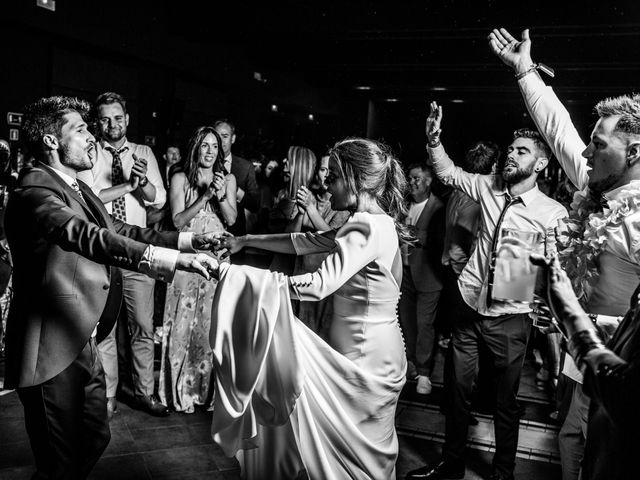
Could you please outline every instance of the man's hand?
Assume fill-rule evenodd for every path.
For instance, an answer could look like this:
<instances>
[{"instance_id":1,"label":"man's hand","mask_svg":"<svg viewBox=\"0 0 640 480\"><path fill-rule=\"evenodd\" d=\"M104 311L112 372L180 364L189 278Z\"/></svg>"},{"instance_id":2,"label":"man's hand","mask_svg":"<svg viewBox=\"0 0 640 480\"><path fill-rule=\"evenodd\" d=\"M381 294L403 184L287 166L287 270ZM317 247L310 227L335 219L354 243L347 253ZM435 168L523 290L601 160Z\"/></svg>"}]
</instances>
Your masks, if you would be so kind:
<instances>
[{"instance_id":1,"label":"man's hand","mask_svg":"<svg viewBox=\"0 0 640 480\"><path fill-rule=\"evenodd\" d=\"M192 247L197 250L208 250L213 251L219 249L222 242L221 243L221 238L224 233L218 232L209 232L201 234L194 234L192 237Z\"/></svg>"},{"instance_id":2,"label":"man's hand","mask_svg":"<svg viewBox=\"0 0 640 480\"><path fill-rule=\"evenodd\" d=\"M213 277L217 279L219 274L219 263L216 259L205 253L198 253L194 254L188 253L180 253L177 260L176 265L177 270L185 271L199 274L206 279L209 280Z\"/></svg>"},{"instance_id":3,"label":"man's hand","mask_svg":"<svg viewBox=\"0 0 640 480\"><path fill-rule=\"evenodd\" d=\"M146 177L147 171L147 160L143 158L139 158L136 154L133 154L134 163L131 170L130 177L130 181L133 187L136 188L138 187L141 180Z\"/></svg>"},{"instance_id":4,"label":"man's hand","mask_svg":"<svg viewBox=\"0 0 640 480\"><path fill-rule=\"evenodd\" d=\"M238 203L241 202L245 195L245 191L242 188L238 187L237 190L236 196L236 200Z\"/></svg>"},{"instance_id":5,"label":"man's hand","mask_svg":"<svg viewBox=\"0 0 640 480\"><path fill-rule=\"evenodd\" d=\"M516 40L505 28L500 29L495 29L489 34L488 38L490 47L494 54L505 64L513 69L516 75L523 73L530 69L533 64L530 53L531 45L528 28L524 30L521 35L521 41Z\"/></svg>"},{"instance_id":6,"label":"man's hand","mask_svg":"<svg viewBox=\"0 0 640 480\"><path fill-rule=\"evenodd\" d=\"M550 259L538 254L532 254L530 258L532 263L543 268L543 275L546 280L546 296L545 300L552 314L556 318L560 325L566 320L584 313L574 292L570 281L566 273L561 267L558 258L554 255Z\"/></svg>"},{"instance_id":7,"label":"man's hand","mask_svg":"<svg viewBox=\"0 0 640 480\"><path fill-rule=\"evenodd\" d=\"M443 115L442 107L437 105L436 101L432 101L430 105L430 113L426 121L426 133L429 144L436 144L440 141L441 127L441 123Z\"/></svg>"}]
</instances>

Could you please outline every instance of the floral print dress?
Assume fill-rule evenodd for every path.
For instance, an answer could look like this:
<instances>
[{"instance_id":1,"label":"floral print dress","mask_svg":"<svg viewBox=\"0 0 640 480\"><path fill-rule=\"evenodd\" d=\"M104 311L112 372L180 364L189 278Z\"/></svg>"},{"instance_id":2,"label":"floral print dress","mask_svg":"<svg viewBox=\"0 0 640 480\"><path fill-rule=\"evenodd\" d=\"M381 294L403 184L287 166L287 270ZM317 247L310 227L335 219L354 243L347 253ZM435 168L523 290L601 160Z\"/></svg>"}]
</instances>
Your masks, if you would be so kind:
<instances>
[{"instance_id":1,"label":"floral print dress","mask_svg":"<svg viewBox=\"0 0 640 480\"><path fill-rule=\"evenodd\" d=\"M211 402L210 393L212 362L212 351L209 343L212 303L217 283L214 279L208 281L197 274L179 271L175 275L173 282L167 286L163 326L161 366L159 384L159 395L162 402L177 411L193 414L195 405L203 405ZM219 216L213 210L209 202L181 231L199 233L224 231L224 226ZM198 192L188 186L185 195L185 203L187 207L198 199Z\"/></svg>"}]
</instances>

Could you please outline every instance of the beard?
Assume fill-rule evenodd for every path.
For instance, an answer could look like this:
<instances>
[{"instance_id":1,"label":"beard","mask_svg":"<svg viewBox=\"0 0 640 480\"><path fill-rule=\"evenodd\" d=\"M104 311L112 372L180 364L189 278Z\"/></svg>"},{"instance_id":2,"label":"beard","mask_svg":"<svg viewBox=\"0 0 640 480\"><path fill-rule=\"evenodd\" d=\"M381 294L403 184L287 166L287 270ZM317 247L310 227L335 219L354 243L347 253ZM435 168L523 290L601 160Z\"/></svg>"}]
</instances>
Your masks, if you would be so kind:
<instances>
[{"instance_id":1,"label":"beard","mask_svg":"<svg viewBox=\"0 0 640 480\"><path fill-rule=\"evenodd\" d=\"M534 166L533 164L526 168L520 168L516 167L514 171L510 171L502 170L502 177L505 182L509 184L515 184L531 176L534 171L535 164Z\"/></svg>"},{"instance_id":2,"label":"beard","mask_svg":"<svg viewBox=\"0 0 640 480\"><path fill-rule=\"evenodd\" d=\"M598 180L591 181L589 178L588 186L591 192L599 195L611 190L613 186L619 182L622 175L618 174L610 174L606 177Z\"/></svg>"},{"instance_id":3,"label":"beard","mask_svg":"<svg viewBox=\"0 0 640 480\"><path fill-rule=\"evenodd\" d=\"M126 136L126 128L116 127L118 128L109 128L101 132L104 139L111 142L117 142Z\"/></svg>"},{"instance_id":4,"label":"beard","mask_svg":"<svg viewBox=\"0 0 640 480\"><path fill-rule=\"evenodd\" d=\"M80 150L77 148L72 148L68 145L61 145L60 154L61 152L61 163L66 166L72 168L77 171L82 171L91 169L93 165L91 156L95 155L95 151L90 153L85 150Z\"/></svg>"}]
</instances>

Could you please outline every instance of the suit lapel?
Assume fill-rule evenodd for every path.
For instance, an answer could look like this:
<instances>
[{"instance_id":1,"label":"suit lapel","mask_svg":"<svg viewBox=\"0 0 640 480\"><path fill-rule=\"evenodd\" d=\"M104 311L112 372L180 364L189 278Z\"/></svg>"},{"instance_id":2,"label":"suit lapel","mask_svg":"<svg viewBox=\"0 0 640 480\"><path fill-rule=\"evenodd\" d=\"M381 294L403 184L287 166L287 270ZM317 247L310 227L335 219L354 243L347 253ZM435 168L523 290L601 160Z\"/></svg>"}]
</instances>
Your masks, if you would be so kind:
<instances>
[{"instance_id":1,"label":"suit lapel","mask_svg":"<svg viewBox=\"0 0 640 480\"><path fill-rule=\"evenodd\" d=\"M80 198L76 191L67 184L59 175L52 171L53 169L47 165L42 162L39 166L53 178L63 189L67 195L73 199L76 203L80 205L85 212L89 215L89 217L95 221L97 220L93 211L92 211L84 200ZM79 185L83 182L78 181Z\"/></svg>"},{"instance_id":2,"label":"suit lapel","mask_svg":"<svg viewBox=\"0 0 640 480\"><path fill-rule=\"evenodd\" d=\"M426 228L433 213L438 206L441 202L435 195L431 194L416 223L416 229L422 229Z\"/></svg>"}]
</instances>

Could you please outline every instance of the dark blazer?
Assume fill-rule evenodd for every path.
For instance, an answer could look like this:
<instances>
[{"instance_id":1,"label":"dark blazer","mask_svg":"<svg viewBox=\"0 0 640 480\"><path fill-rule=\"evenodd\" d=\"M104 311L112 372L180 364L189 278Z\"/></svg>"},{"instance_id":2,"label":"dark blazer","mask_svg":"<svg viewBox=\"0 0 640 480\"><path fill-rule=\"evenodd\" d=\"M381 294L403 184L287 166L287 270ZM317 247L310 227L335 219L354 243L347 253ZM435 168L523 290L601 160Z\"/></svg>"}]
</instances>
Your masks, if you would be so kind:
<instances>
[{"instance_id":1,"label":"dark blazer","mask_svg":"<svg viewBox=\"0 0 640 480\"><path fill-rule=\"evenodd\" d=\"M78 181L85 202L49 167L43 164L22 170L16 189L10 196L5 219L6 231L14 262L13 283L14 293L7 323L6 350L6 387L26 387L43 383L63 371L78 355L85 346L104 311L108 296L115 302L122 296L110 290L111 278L109 265L135 271L149 243L166 247L177 247L178 232L162 233L133 226L111 219L102 203L82 181ZM105 322L115 320L114 316L105 315ZM101 325L107 332L111 325Z\"/></svg>"},{"instance_id":2,"label":"dark blazer","mask_svg":"<svg viewBox=\"0 0 640 480\"><path fill-rule=\"evenodd\" d=\"M436 195L431 194L415 226L416 230L417 243L408 249L408 261L411 274L416 290L423 292L430 292L442 290L442 267L441 260L443 248L445 228L445 210L443 202Z\"/></svg>"},{"instance_id":3,"label":"dark blazer","mask_svg":"<svg viewBox=\"0 0 640 480\"><path fill-rule=\"evenodd\" d=\"M249 161L237 156L232 155L231 172L236 178L237 187L242 189L245 193L242 201L238 203L238 212L236 222L227 230L235 235L244 235L246 232L246 219L244 213L244 208L253 212L257 212L259 207L260 194L255 177L255 170L253 164Z\"/></svg>"}]
</instances>

